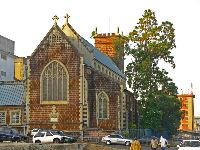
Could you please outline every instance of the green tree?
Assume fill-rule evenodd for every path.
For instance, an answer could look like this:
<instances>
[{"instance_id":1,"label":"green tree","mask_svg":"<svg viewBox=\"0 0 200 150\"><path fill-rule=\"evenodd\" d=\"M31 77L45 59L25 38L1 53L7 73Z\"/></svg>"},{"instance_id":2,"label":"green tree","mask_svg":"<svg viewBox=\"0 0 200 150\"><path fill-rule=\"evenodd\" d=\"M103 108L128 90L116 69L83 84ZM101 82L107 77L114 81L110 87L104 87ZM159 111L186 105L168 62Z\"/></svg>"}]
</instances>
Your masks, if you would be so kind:
<instances>
[{"instance_id":1,"label":"green tree","mask_svg":"<svg viewBox=\"0 0 200 150\"><path fill-rule=\"evenodd\" d=\"M138 23L126 38L122 38L123 42L125 42L125 54L131 57L131 62L127 65L126 69L127 81L129 86L133 91L134 97L139 103L140 121L140 126L146 128L150 128L156 131L160 131L166 129L172 134L174 134L179 126L181 114L180 109L180 102L176 96L177 94L177 87L169 76L167 71L160 65L165 64L169 64L174 69L175 67L174 58L171 54L171 50L176 47L175 42L175 35L174 31L173 24L167 21L163 22L159 25L158 24L155 15L155 13L150 10L145 10L143 17L139 19Z\"/></svg>"}]
</instances>

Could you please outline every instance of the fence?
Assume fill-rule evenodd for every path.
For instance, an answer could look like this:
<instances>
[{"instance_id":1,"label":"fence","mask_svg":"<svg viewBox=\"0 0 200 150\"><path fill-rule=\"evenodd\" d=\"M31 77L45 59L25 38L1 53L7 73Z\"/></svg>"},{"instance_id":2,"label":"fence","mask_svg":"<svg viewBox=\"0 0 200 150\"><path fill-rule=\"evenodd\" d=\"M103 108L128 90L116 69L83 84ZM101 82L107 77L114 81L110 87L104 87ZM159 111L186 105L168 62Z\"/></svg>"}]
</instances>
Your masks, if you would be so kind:
<instances>
[{"instance_id":1,"label":"fence","mask_svg":"<svg viewBox=\"0 0 200 150\"><path fill-rule=\"evenodd\" d=\"M166 130L158 132L159 131L154 131L150 129L126 129L119 131L120 133L121 134L128 138L132 138L136 137L138 138L142 138L144 137L149 138L153 136L160 137L161 135L166 138L169 138L168 131Z\"/></svg>"}]
</instances>

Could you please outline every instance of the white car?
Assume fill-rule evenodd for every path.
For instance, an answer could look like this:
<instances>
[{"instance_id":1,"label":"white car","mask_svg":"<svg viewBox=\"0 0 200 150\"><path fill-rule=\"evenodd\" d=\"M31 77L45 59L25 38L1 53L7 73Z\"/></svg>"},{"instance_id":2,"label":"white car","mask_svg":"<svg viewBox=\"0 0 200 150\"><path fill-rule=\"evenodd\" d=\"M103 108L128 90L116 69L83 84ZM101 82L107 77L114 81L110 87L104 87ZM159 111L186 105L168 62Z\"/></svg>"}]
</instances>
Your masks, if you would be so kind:
<instances>
[{"instance_id":1,"label":"white car","mask_svg":"<svg viewBox=\"0 0 200 150\"><path fill-rule=\"evenodd\" d=\"M37 132L38 134L39 129L37 128L35 128L31 130L31 135L34 136Z\"/></svg>"},{"instance_id":2,"label":"white car","mask_svg":"<svg viewBox=\"0 0 200 150\"><path fill-rule=\"evenodd\" d=\"M60 143L62 140L63 136L60 135L52 132L51 131L47 131L45 132L40 132L36 133L33 137L33 143Z\"/></svg>"},{"instance_id":3,"label":"white car","mask_svg":"<svg viewBox=\"0 0 200 150\"><path fill-rule=\"evenodd\" d=\"M109 145L112 144L122 144L128 146L132 143L132 140L131 139L127 139L122 136L123 135L117 134L110 134L112 135L108 135L102 138L102 142L104 142Z\"/></svg>"},{"instance_id":4,"label":"white car","mask_svg":"<svg viewBox=\"0 0 200 150\"><path fill-rule=\"evenodd\" d=\"M178 150L200 150L200 141L198 140L183 140L178 146L177 144Z\"/></svg>"}]
</instances>

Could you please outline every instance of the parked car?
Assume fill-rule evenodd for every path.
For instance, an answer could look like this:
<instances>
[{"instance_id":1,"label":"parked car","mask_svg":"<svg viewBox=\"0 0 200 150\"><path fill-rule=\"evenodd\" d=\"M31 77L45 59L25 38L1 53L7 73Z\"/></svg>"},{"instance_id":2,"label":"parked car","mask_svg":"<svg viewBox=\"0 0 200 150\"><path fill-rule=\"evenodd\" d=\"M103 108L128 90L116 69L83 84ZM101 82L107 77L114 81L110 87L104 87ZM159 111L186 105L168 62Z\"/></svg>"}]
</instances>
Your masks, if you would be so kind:
<instances>
[{"instance_id":1,"label":"parked car","mask_svg":"<svg viewBox=\"0 0 200 150\"><path fill-rule=\"evenodd\" d=\"M0 130L0 142L7 141L16 142L25 141L27 140L27 136L24 135L19 133L17 130L11 127L7 127L8 126L4 127L1 127Z\"/></svg>"},{"instance_id":2,"label":"parked car","mask_svg":"<svg viewBox=\"0 0 200 150\"><path fill-rule=\"evenodd\" d=\"M178 149L179 150L200 150L200 141L198 140L184 140L179 144L177 145Z\"/></svg>"},{"instance_id":3,"label":"parked car","mask_svg":"<svg viewBox=\"0 0 200 150\"><path fill-rule=\"evenodd\" d=\"M34 136L36 133L44 131L47 131L49 129L36 128L35 128L31 130L31 136Z\"/></svg>"},{"instance_id":4,"label":"parked car","mask_svg":"<svg viewBox=\"0 0 200 150\"><path fill-rule=\"evenodd\" d=\"M122 135L118 134L112 134L110 135L104 136L101 141L104 142L109 145L112 144L123 144L127 146L129 146L132 142L132 140L130 139L124 138Z\"/></svg>"},{"instance_id":5,"label":"parked car","mask_svg":"<svg viewBox=\"0 0 200 150\"><path fill-rule=\"evenodd\" d=\"M37 128L35 128L31 130L31 136L34 136L37 132L38 134L39 129Z\"/></svg>"},{"instance_id":6,"label":"parked car","mask_svg":"<svg viewBox=\"0 0 200 150\"><path fill-rule=\"evenodd\" d=\"M59 143L61 142L63 137L60 135L54 132L48 131L44 131L36 133L33 137L33 143Z\"/></svg>"},{"instance_id":7,"label":"parked car","mask_svg":"<svg viewBox=\"0 0 200 150\"><path fill-rule=\"evenodd\" d=\"M65 132L61 130L57 130L53 129L48 131L51 131L53 133L58 134L62 136L62 138L61 142L64 143L73 143L77 141L77 138L70 136Z\"/></svg>"}]
</instances>

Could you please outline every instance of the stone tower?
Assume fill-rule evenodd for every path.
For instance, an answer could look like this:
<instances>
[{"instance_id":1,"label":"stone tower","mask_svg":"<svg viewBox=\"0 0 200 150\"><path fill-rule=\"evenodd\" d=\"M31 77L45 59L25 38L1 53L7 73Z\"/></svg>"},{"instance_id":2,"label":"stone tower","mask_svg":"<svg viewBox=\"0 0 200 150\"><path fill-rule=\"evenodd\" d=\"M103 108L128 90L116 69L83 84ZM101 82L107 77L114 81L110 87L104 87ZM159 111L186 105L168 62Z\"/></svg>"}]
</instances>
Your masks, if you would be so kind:
<instances>
[{"instance_id":1,"label":"stone tower","mask_svg":"<svg viewBox=\"0 0 200 150\"><path fill-rule=\"evenodd\" d=\"M109 33L97 34L97 30L96 28L96 33L94 37L95 41L95 47L105 54L109 56L116 64L123 73L124 71L124 61L123 56L118 56L122 58L120 61L116 62L114 58L117 54L115 46L115 42L117 38L121 36L119 33L119 28L117 33ZM124 54L124 49L123 52L122 54Z\"/></svg>"}]
</instances>

